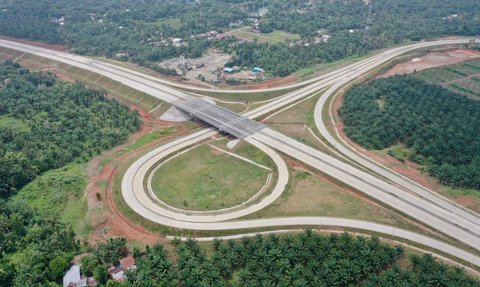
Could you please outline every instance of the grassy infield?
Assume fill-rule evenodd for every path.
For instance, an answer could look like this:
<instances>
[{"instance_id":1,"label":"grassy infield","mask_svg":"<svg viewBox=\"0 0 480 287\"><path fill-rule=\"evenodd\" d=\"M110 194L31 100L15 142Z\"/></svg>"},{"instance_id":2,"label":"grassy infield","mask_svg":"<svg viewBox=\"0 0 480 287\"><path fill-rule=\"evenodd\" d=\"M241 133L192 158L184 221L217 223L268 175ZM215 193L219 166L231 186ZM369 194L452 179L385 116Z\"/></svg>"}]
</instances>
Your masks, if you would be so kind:
<instances>
[{"instance_id":1,"label":"grassy infield","mask_svg":"<svg viewBox=\"0 0 480 287\"><path fill-rule=\"evenodd\" d=\"M276 216L301 215L336 216L363 219L393 225L421 232L421 228L404 219L383 207L371 203L350 192L346 192L343 186L301 170L292 170L290 183L287 192L276 202L271 206L248 217L255 218ZM71 224L80 236L87 236L90 230L86 216L87 207L83 192L86 186L87 180L83 163L74 163L62 168L45 173L23 189L13 200L25 203L50 213L54 212L60 214L64 221ZM59 64L58 68L74 78L82 80L95 87L105 89L110 92L133 101L147 109L151 109L159 104L159 101L103 77L86 73L78 69ZM117 175L114 179L113 186L114 201L119 209L129 218L153 231L174 234L207 235L203 232L191 232L179 231L157 225L147 221L131 211L122 199L120 192L121 177L129 165L137 158L148 151L142 151L135 156L122 162ZM238 167L239 163L229 157L207 162L216 174L220 175L232 172ZM154 140L159 139L174 131L169 130L145 135L126 149L135 150ZM49 65L56 65L51 61L26 54L21 60L32 66L36 65L42 68ZM247 145L239 153L260 162L264 161L265 155L253 150ZM191 152L184 155L200 163L201 156L206 156L212 159L211 155L197 153L203 151L199 148L196 155ZM19 52L4 51L0 50L0 59L20 57ZM311 106L306 104L310 112L304 111L304 122L311 122ZM194 192L197 196L211 189L202 187ZM264 174L255 172L251 178L263 180ZM236 175L229 184L234 186L245 179L237 180ZM223 170L218 168L230 162L230 168ZM8 119L2 118L0 124L11 124ZM230 232L218 232L217 235L227 234ZM207 201L196 203L200 206ZM21 123L12 123L21 127ZM201 171L201 164L196 167ZM247 167L242 165L242 170ZM106 182L102 186L106 188ZM222 196L228 196L224 192ZM174 164L171 168L176 169ZM105 159L107 162L112 159ZM218 185L217 190L222 186Z\"/></svg>"},{"instance_id":2,"label":"grassy infield","mask_svg":"<svg viewBox=\"0 0 480 287\"><path fill-rule=\"evenodd\" d=\"M157 170L152 179L152 187L156 195L169 205L188 210L201 210L220 209L235 206L247 200L259 191L266 182L269 171L227 154L222 154L205 144L204 144L176 157Z\"/></svg>"}]
</instances>

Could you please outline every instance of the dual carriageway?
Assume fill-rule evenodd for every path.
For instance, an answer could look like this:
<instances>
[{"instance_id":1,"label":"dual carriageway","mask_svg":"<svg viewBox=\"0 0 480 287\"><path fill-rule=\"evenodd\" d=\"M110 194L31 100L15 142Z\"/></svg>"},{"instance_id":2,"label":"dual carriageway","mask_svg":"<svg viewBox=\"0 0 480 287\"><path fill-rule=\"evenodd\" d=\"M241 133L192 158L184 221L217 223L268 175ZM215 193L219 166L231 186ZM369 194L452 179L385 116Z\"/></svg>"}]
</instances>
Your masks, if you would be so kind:
<instances>
[{"instance_id":1,"label":"dual carriageway","mask_svg":"<svg viewBox=\"0 0 480 287\"><path fill-rule=\"evenodd\" d=\"M4 40L0 40L0 46L21 51L61 62L105 76L174 105L192 116L205 122L215 128L206 128L163 145L142 157L129 167L122 181L122 193L127 203L135 212L152 221L167 226L183 229L206 230L232 230L250 228L293 226L317 226L328 225L363 229L391 235L424 245L454 256L480 267L480 258L474 254L434 239L405 230L369 222L348 219L320 217L290 217L248 220L238 219L266 207L280 196L288 182L288 170L275 150L298 160L346 184L418 221L423 223L475 249L480 251L480 216L450 201L406 178L360 155L340 142L327 131L321 115L326 105L328 97L350 82L361 77L385 63L407 52L427 47L468 43L471 39L451 39L419 43L392 49L303 83L275 89L296 89L293 91L278 97L260 107L243 114L239 114L178 89L180 84L168 82L143 73L92 59ZM277 163L278 180L272 192L257 203L228 213L201 215L190 215L180 212L173 212L156 204L148 195L143 184L150 168L163 158L180 150L201 142L216 134L218 130L246 141L266 152ZM315 122L322 136L335 148L339 155L348 160L340 160L297 141L270 128L254 119L292 105L326 90L315 107ZM234 91L242 94L248 91Z\"/></svg>"}]
</instances>

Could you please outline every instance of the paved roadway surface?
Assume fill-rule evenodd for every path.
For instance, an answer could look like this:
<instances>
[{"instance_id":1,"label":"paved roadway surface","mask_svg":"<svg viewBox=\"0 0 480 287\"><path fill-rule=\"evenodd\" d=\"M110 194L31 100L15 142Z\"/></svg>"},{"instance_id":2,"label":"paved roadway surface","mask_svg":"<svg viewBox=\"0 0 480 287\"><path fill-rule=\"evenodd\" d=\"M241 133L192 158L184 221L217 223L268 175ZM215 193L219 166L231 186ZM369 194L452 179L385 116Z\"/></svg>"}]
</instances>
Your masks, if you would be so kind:
<instances>
[{"instance_id":1,"label":"paved roadway surface","mask_svg":"<svg viewBox=\"0 0 480 287\"><path fill-rule=\"evenodd\" d=\"M479 227L476 223L477 217L469 218L449 211L451 203L445 201L439 206L423 198L407 192L393 185L356 168L348 165L272 130L262 127L250 128L250 122L244 120L235 113L210 108L207 115L216 120L218 115L228 114L219 124L228 132L231 126L235 127L232 134L242 131L240 136L247 136L248 141L263 143L302 161L333 177L354 187L416 219L425 223L462 242L480 250ZM173 104L184 101L190 101L191 97L181 92L154 81L148 80L137 72L132 72L86 58L65 53L61 53L27 45L1 40L0 45L5 47L23 51L62 62L104 75L136 89L147 93ZM267 113L269 109L276 109L299 99L320 89L328 86L365 73L397 55L413 49L435 45L453 44L469 42L465 39L421 43L393 49L363 61L328 74L313 84L294 93L290 93L273 101L262 110ZM149 219L169 226L181 228L213 230L232 229L286 225L316 225L321 224L321 218L309 217L281 218L249 221L217 222L206 223L183 221L153 213L143 205L145 201L126 196L127 203L140 214ZM263 113L261 108L248 115L254 117ZM435 243L433 247L446 252L445 247ZM133 194L132 190L122 190L123 194ZM477 257L473 262L478 265ZM193 112L198 112L193 105ZM237 121L242 124L236 126Z\"/></svg>"},{"instance_id":2,"label":"paved roadway surface","mask_svg":"<svg viewBox=\"0 0 480 287\"><path fill-rule=\"evenodd\" d=\"M480 218L476 213L460 206L446 198L395 172L363 155L352 148L344 141L343 141L337 131L336 137L332 135L326 127L322 113L328 107L331 120L331 104L326 108L326 102L338 89L346 84L354 78L349 78L337 83L328 89L322 96L317 103L315 108L314 115L315 123L322 136L338 151L347 158L354 161L364 167L389 180L405 190L410 192L446 210L454 215L461 217L475 225L480 226ZM337 140L338 137L341 142Z\"/></svg>"}]
</instances>

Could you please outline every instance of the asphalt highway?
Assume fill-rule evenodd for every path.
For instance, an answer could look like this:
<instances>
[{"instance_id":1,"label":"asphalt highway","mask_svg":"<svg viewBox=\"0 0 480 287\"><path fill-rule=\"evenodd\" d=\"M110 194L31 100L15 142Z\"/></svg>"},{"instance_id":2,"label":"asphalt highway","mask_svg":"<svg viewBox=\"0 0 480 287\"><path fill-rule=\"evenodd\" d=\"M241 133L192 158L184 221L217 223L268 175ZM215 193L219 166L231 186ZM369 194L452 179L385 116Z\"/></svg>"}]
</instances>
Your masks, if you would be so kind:
<instances>
[{"instance_id":1,"label":"asphalt highway","mask_svg":"<svg viewBox=\"0 0 480 287\"><path fill-rule=\"evenodd\" d=\"M349 81L366 73L401 54L418 48L451 44L466 43L470 39L454 39L431 42L424 42L403 47L395 48L312 80L310 85L278 98L261 107L242 116L215 105L206 107L204 103L185 93L172 88L156 80L149 80L149 76L91 59L4 40L0 40L0 46L22 51L61 62L100 74L182 108L182 103L187 105L189 110L183 109L199 119L207 118L206 122L228 133L243 138L275 157L269 146L307 164L401 212L442 232L480 251L480 228L477 215L440 197L429 197L419 193L410 185L390 176L379 173L390 180L385 180L336 159L246 118L254 118L271 112L330 86L337 88ZM227 230L260 227L292 225L329 225L323 222L332 222L320 217L302 217L236 221L226 221L237 217L209 215L179 218L178 214L171 214L150 205L151 201L144 190L139 190L138 186L143 185L144 175L141 171L141 164L137 165L138 160L129 168L122 182L122 194L130 207L145 218L161 224L178 228L205 230ZM480 266L479 258L468 253L469 260L459 256L460 252L447 247L432 239L426 245L453 255ZM192 145L210 136L215 131L208 129L192 134L183 144ZM361 226L365 229L389 234L391 230L372 223ZM409 232L402 232L400 237L421 243L420 235ZM333 225L342 226L349 220L338 218ZM266 201L261 205L253 205L246 207L252 209L263 208ZM132 184L134 178L142 178L142 183ZM359 162L358 157L352 159ZM173 146L179 144L174 141Z\"/></svg>"},{"instance_id":2,"label":"asphalt highway","mask_svg":"<svg viewBox=\"0 0 480 287\"><path fill-rule=\"evenodd\" d=\"M326 107L327 100L341 87L354 78L350 78L339 82L329 88L322 96L317 103L314 114L315 123L322 136L338 151L347 158L370 170L396 184L404 190L416 195L449 212L453 215L461 217L476 226L480 226L480 219L479 215L467 209L460 206L446 198L395 172L377 163L351 148L337 133L337 137L333 136L326 127L322 113L325 108L329 108L330 118L332 118L331 111L331 107Z\"/></svg>"}]
</instances>

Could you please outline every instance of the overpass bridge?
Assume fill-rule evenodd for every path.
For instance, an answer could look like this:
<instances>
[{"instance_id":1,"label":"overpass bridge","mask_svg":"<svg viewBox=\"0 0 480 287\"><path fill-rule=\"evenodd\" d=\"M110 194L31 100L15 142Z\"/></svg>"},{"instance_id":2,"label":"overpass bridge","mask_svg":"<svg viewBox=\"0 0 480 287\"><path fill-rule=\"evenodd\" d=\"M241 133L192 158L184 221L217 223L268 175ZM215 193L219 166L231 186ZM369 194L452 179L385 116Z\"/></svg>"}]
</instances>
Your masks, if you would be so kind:
<instances>
[{"instance_id":1,"label":"overpass bridge","mask_svg":"<svg viewBox=\"0 0 480 287\"><path fill-rule=\"evenodd\" d=\"M266 127L265 125L229 110L199 98L187 97L183 97L172 105L183 111L195 119L198 119L218 129L222 132L229 134L237 138L242 139L254 134L260 131Z\"/></svg>"}]
</instances>

